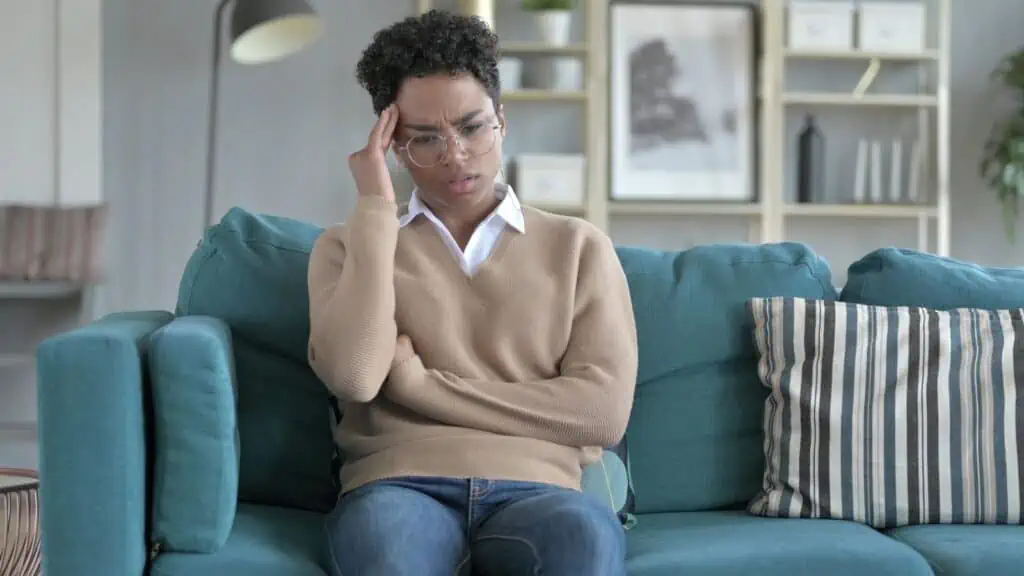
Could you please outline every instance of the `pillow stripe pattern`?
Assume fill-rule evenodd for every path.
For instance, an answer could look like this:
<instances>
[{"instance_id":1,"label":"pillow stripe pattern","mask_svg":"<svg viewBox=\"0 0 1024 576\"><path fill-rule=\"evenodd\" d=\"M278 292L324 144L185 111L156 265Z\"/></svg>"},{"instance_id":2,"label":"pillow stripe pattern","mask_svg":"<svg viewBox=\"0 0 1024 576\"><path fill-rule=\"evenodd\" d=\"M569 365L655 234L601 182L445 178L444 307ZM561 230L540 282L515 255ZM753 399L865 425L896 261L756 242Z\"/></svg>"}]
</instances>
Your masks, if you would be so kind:
<instances>
[{"instance_id":1,"label":"pillow stripe pattern","mask_svg":"<svg viewBox=\"0 0 1024 576\"><path fill-rule=\"evenodd\" d=\"M761 381L770 391L764 414L766 466L762 491L750 502L749 512L764 516L850 519L879 528L926 523L1020 524L1024 472L1024 310L932 310L914 307L882 307L831 301L777 297L750 300Z\"/></svg>"}]
</instances>

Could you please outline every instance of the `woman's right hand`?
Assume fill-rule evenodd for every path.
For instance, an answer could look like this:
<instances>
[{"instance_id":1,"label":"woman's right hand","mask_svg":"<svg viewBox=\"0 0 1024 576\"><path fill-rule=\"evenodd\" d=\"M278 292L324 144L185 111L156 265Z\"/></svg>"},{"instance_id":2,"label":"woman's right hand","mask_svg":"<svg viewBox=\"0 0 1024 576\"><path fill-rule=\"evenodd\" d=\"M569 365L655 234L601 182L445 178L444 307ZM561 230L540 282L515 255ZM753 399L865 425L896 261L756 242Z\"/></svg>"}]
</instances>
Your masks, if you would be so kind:
<instances>
[{"instance_id":1,"label":"woman's right hand","mask_svg":"<svg viewBox=\"0 0 1024 576\"><path fill-rule=\"evenodd\" d=\"M373 196L380 197L391 202L395 202L395 194L389 171L386 162L386 154L393 141L393 136L398 119L398 108L393 104L383 111L370 133L367 145L349 156L349 166L356 183L358 194L362 196Z\"/></svg>"}]
</instances>

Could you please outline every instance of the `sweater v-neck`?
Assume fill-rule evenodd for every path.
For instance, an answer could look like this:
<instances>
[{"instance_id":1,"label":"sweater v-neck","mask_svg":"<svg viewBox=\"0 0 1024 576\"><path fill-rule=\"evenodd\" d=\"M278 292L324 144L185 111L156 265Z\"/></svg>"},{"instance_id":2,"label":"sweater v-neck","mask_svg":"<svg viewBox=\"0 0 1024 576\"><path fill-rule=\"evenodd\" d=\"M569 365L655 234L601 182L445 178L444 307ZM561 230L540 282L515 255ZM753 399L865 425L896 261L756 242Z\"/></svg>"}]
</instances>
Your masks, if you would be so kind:
<instances>
[{"instance_id":1,"label":"sweater v-neck","mask_svg":"<svg viewBox=\"0 0 1024 576\"><path fill-rule=\"evenodd\" d=\"M426 219L422 219L413 226L420 240L428 241L432 247L430 253L433 259L444 261L443 265L447 267L450 273L455 274L469 282L473 282L489 269L498 265L506 252L514 236L519 233L506 225L493 249L474 271L470 273L463 269L460 263L447 245L439 230Z\"/></svg>"}]
</instances>

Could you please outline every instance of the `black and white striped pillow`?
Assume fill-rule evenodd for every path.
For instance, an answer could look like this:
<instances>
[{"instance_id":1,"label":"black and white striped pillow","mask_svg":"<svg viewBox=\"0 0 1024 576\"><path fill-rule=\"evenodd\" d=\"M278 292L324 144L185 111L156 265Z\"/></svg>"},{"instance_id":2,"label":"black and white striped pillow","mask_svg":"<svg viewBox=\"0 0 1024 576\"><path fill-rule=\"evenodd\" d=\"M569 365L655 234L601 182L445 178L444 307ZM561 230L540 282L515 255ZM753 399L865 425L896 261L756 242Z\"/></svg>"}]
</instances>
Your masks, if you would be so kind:
<instances>
[{"instance_id":1,"label":"black and white striped pillow","mask_svg":"<svg viewBox=\"0 0 1024 576\"><path fill-rule=\"evenodd\" d=\"M795 298L752 299L751 303L761 382L770 389L764 416L766 466L762 490L749 505L750 513L767 516L850 519L879 528L928 523L1020 524L1024 497L1024 310L934 310L911 307L887 307Z\"/></svg>"}]
</instances>

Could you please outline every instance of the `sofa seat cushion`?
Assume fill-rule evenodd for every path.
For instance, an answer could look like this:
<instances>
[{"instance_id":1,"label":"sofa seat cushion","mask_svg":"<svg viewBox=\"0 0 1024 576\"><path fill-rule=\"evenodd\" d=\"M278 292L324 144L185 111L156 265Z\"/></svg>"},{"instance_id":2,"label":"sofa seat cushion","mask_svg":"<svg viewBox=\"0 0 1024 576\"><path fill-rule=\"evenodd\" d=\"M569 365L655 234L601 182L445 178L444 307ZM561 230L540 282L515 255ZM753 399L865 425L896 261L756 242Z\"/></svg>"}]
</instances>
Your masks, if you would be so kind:
<instances>
[{"instance_id":1,"label":"sofa seat cushion","mask_svg":"<svg viewBox=\"0 0 1024 576\"><path fill-rule=\"evenodd\" d=\"M301 510L240 503L232 530L225 545L215 553L163 553L153 561L152 576L324 576L329 573L323 514Z\"/></svg>"},{"instance_id":2,"label":"sofa seat cushion","mask_svg":"<svg viewBox=\"0 0 1024 576\"><path fill-rule=\"evenodd\" d=\"M1024 558L1024 525L938 525L901 526L888 532L891 537L912 547L927 559L936 573L945 576L1006 576L1020 574Z\"/></svg>"},{"instance_id":3,"label":"sofa seat cushion","mask_svg":"<svg viewBox=\"0 0 1024 576\"><path fill-rule=\"evenodd\" d=\"M928 562L910 547L862 524L832 520L782 519L755 517L742 512L723 511L639 515L634 528L628 532L628 572L630 576L675 576L679 574L699 574L703 576L743 575L836 576L895 574L902 576L932 575Z\"/></svg>"}]
</instances>

